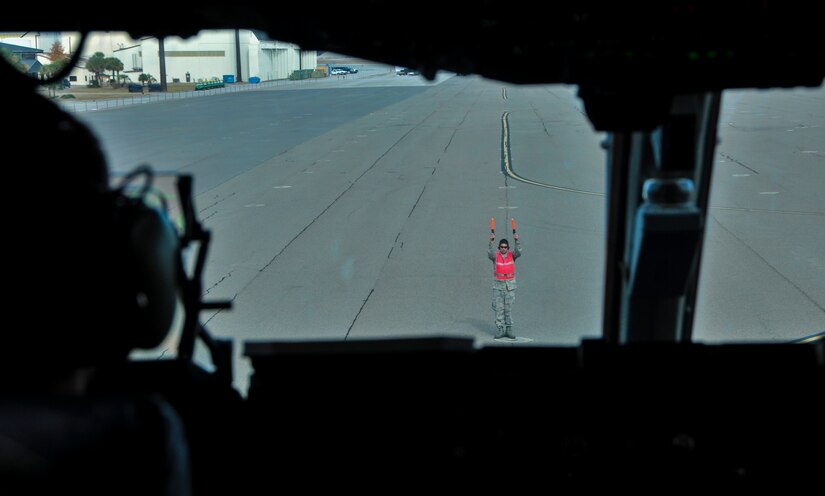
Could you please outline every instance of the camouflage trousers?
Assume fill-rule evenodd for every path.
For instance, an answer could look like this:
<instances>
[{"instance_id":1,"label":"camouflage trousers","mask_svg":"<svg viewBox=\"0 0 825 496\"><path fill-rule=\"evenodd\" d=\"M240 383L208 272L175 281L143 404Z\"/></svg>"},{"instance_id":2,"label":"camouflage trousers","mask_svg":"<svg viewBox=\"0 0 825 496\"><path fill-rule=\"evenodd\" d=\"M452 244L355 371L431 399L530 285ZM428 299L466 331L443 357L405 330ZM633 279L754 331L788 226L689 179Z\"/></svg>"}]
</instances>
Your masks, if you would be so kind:
<instances>
[{"instance_id":1,"label":"camouflage trousers","mask_svg":"<svg viewBox=\"0 0 825 496\"><path fill-rule=\"evenodd\" d=\"M515 289L502 285L504 287L493 287L492 308L495 313L495 321L496 327L500 330L513 325L512 316L512 308L515 298Z\"/></svg>"}]
</instances>

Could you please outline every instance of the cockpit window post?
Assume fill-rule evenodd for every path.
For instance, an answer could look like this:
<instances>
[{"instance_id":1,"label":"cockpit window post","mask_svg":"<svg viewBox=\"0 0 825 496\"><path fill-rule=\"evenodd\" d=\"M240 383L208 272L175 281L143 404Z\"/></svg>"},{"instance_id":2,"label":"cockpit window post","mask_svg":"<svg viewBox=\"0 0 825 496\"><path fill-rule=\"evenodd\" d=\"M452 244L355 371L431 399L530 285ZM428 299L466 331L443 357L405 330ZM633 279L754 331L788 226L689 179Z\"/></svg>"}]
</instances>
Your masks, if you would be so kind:
<instances>
[{"instance_id":1,"label":"cockpit window post","mask_svg":"<svg viewBox=\"0 0 825 496\"><path fill-rule=\"evenodd\" d=\"M611 212L608 229L608 250L604 332L605 341L622 344L637 342L690 342L709 188L708 183L712 169L720 97L718 92L676 96L668 114L655 129L617 133L610 135L609 175Z\"/></svg>"}]
</instances>

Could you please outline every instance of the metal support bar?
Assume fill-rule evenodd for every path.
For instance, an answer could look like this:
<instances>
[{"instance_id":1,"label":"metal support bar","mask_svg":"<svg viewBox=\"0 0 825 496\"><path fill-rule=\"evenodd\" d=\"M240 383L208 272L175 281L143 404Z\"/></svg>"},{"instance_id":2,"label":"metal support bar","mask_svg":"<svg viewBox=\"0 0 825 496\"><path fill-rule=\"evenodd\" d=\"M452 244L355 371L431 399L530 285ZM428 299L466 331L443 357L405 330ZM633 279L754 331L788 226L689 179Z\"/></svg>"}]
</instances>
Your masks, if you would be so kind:
<instances>
[{"instance_id":1,"label":"metal support bar","mask_svg":"<svg viewBox=\"0 0 825 496\"><path fill-rule=\"evenodd\" d=\"M719 93L676 95L668 112L653 130L615 132L609 136L608 177L608 229L603 334L606 342L617 344L652 341L665 342L686 342L690 340L709 189L715 147L719 102Z\"/></svg>"}]
</instances>

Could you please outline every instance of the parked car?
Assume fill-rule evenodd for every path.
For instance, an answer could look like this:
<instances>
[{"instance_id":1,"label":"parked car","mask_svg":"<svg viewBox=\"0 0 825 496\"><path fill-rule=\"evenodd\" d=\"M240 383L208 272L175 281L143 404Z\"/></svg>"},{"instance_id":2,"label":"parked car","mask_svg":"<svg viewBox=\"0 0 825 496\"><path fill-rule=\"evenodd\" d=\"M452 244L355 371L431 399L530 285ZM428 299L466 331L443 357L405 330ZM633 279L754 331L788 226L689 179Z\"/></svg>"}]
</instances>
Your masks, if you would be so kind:
<instances>
[{"instance_id":1,"label":"parked car","mask_svg":"<svg viewBox=\"0 0 825 496\"><path fill-rule=\"evenodd\" d=\"M128 92L142 92L143 88L143 86L139 83L129 83L127 86Z\"/></svg>"}]
</instances>

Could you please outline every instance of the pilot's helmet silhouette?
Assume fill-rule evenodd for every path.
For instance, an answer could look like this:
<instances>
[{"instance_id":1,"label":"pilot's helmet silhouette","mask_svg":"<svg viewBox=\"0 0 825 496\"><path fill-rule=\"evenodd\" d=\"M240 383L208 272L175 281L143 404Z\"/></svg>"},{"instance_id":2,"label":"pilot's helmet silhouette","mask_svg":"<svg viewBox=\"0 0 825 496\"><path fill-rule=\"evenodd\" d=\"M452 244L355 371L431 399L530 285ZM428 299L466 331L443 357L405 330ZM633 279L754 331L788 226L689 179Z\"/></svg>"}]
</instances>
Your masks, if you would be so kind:
<instances>
[{"instance_id":1,"label":"pilot's helmet silhouette","mask_svg":"<svg viewBox=\"0 0 825 496\"><path fill-rule=\"evenodd\" d=\"M59 109L56 105L33 91L22 99L14 128L4 136L19 151L26 151L28 159L7 169L6 198L10 199L6 213L7 265L13 268L7 280L7 310L21 325L5 327L5 355L20 363L37 360L70 366L97 365L112 360L123 360L133 348L154 348L164 340L171 326L178 300L177 280L180 263L177 235L164 213L147 205L142 198L124 194L121 189L111 187L105 155L93 133L77 119Z\"/></svg>"}]
</instances>

